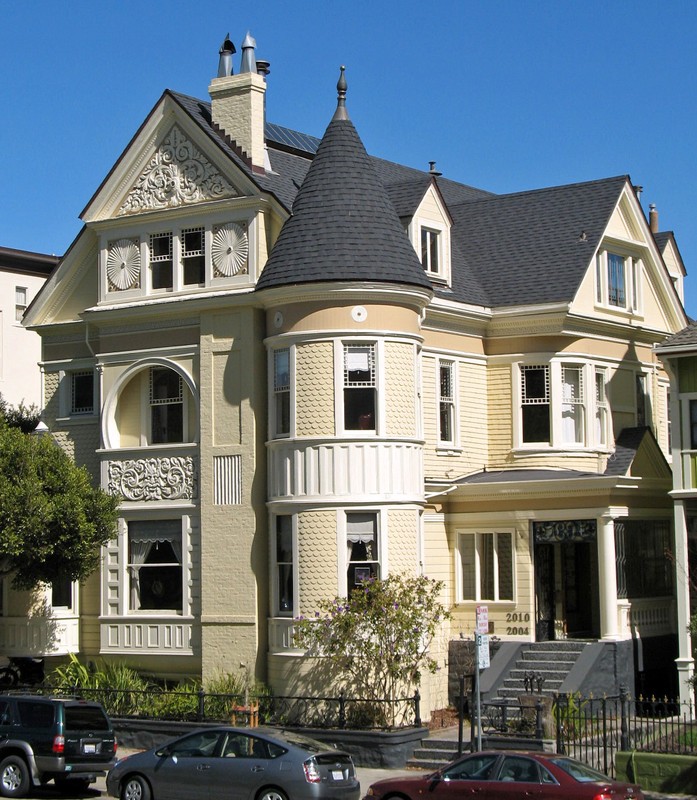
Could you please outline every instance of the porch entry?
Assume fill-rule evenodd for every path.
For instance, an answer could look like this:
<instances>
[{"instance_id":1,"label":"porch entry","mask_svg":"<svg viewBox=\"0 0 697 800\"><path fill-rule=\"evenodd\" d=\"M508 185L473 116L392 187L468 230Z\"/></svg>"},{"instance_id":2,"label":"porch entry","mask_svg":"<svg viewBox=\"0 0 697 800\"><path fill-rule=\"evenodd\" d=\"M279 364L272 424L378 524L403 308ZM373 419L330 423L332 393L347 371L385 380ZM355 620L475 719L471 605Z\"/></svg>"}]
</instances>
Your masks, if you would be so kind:
<instances>
[{"instance_id":1,"label":"porch entry","mask_svg":"<svg viewBox=\"0 0 697 800\"><path fill-rule=\"evenodd\" d=\"M599 638L599 607L597 549L597 525L595 520L571 520L573 521L531 522L534 550L535 598L536 608L536 641L547 641L570 638Z\"/></svg>"}]
</instances>

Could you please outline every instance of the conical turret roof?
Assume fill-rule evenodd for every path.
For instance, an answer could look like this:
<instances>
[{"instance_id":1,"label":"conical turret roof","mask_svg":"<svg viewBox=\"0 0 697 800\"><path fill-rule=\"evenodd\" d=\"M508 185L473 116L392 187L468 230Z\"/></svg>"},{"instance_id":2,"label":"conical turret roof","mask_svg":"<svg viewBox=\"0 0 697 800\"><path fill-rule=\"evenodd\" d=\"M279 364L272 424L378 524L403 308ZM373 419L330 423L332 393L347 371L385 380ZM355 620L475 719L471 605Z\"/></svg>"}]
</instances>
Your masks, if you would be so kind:
<instances>
[{"instance_id":1,"label":"conical turret roof","mask_svg":"<svg viewBox=\"0 0 697 800\"><path fill-rule=\"evenodd\" d=\"M344 108L345 85L342 72L337 110L322 139L314 159L294 201L292 215L285 223L257 285L257 289L314 282L340 281L383 282L413 285L429 289L431 285L355 128Z\"/></svg>"}]
</instances>

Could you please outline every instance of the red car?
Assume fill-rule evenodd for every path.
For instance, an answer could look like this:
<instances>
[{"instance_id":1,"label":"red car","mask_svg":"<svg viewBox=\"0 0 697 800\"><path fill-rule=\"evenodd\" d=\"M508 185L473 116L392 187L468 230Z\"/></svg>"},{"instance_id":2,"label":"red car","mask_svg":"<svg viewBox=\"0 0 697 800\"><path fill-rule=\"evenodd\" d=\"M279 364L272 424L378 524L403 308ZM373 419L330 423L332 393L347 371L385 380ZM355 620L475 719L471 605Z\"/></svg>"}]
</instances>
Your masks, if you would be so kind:
<instances>
[{"instance_id":1,"label":"red car","mask_svg":"<svg viewBox=\"0 0 697 800\"><path fill-rule=\"evenodd\" d=\"M467 755L431 774L399 777L378 781L370 786L364 800L460 800L471 797L481 800L517 800L521 798L535 798L542 800L644 800L644 796L639 786L614 780L578 761L566 756L550 753L502 751L486 751Z\"/></svg>"}]
</instances>

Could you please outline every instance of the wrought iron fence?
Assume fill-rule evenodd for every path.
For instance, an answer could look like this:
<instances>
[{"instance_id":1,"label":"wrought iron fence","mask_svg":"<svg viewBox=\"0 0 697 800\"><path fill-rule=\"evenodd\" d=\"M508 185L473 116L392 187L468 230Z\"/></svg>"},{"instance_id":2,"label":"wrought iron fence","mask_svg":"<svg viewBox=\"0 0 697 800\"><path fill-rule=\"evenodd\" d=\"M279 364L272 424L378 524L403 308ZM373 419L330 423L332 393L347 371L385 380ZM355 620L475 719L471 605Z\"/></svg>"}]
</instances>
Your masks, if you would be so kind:
<instances>
[{"instance_id":1,"label":"wrought iron fence","mask_svg":"<svg viewBox=\"0 0 697 800\"><path fill-rule=\"evenodd\" d=\"M202 689L177 689L153 688L137 690L106 687L73 686L45 686L31 690L46 694L67 695L99 701L111 717L198 722L223 722L240 726L272 725L288 727L304 727L367 730L386 730L421 726L420 709L420 696L418 691L411 697L395 699L354 698L345 695L320 697L284 696L269 694L230 694L207 692Z\"/></svg>"},{"instance_id":2,"label":"wrought iron fence","mask_svg":"<svg viewBox=\"0 0 697 800\"><path fill-rule=\"evenodd\" d=\"M598 698L576 694L557 694L551 699L526 695L528 702L482 702L481 707L481 731L484 737L504 736L513 740L534 739L554 739L557 752L572 756L610 775L614 775L616 753L621 750L697 755L697 718L692 704L666 698L633 697L624 689L617 695ZM477 721L472 719L472 743Z\"/></svg>"}]
</instances>

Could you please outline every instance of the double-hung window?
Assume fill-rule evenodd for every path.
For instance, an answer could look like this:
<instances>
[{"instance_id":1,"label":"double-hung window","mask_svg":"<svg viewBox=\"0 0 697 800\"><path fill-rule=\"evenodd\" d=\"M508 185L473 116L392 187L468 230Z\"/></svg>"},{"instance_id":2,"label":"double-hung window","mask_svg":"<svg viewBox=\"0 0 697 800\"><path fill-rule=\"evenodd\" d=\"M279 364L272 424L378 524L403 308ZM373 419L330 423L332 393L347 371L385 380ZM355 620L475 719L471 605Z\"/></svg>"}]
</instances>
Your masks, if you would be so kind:
<instances>
[{"instance_id":1,"label":"double-hung window","mask_svg":"<svg viewBox=\"0 0 697 800\"><path fill-rule=\"evenodd\" d=\"M459 540L461 598L464 601L512 601L514 597L513 562L513 535L511 531L497 532L460 533Z\"/></svg>"},{"instance_id":2,"label":"double-hung window","mask_svg":"<svg viewBox=\"0 0 697 800\"><path fill-rule=\"evenodd\" d=\"M583 368L579 366L572 366L562 365L561 369L562 379L562 435L564 444L583 444L585 437L585 426L584 422L585 408L584 401Z\"/></svg>"},{"instance_id":3,"label":"double-hung window","mask_svg":"<svg viewBox=\"0 0 697 800\"><path fill-rule=\"evenodd\" d=\"M70 411L71 415L93 414L94 409L94 372L91 370L84 370L71 373L70 378L71 382L70 387L71 392L70 399Z\"/></svg>"},{"instance_id":4,"label":"double-hung window","mask_svg":"<svg viewBox=\"0 0 697 800\"><path fill-rule=\"evenodd\" d=\"M182 613L183 584L182 563L182 524L180 519L152 520L130 521L128 525L128 569L130 584L129 607L131 611L164 611L178 614Z\"/></svg>"},{"instance_id":5,"label":"double-hung window","mask_svg":"<svg viewBox=\"0 0 697 800\"><path fill-rule=\"evenodd\" d=\"M596 445L603 447L607 447L608 437L608 428L609 410L606 387L607 378L606 369L596 368L595 373L595 403Z\"/></svg>"},{"instance_id":6,"label":"double-hung window","mask_svg":"<svg viewBox=\"0 0 697 800\"><path fill-rule=\"evenodd\" d=\"M205 283L205 231L203 227L182 230L181 241L183 272L183 284L188 285L201 285Z\"/></svg>"},{"instance_id":7,"label":"double-hung window","mask_svg":"<svg viewBox=\"0 0 697 800\"><path fill-rule=\"evenodd\" d=\"M437 275L440 273L439 240L440 232L426 227L421 227L421 262L424 269L427 273Z\"/></svg>"},{"instance_id":8,"label":"double-hung window","mask_svg":"<svg viewBox=\"0 0 697 800\"><path fill-rule=\"evenodd\" d=\"M27 287L15 286L15 320L20 323L22 320L28 304L27 299Z\"/></svg>"},{"instance_id":9,"label":"double-hung window","mask_svg":"<svg viewBox=\"0 0 697 800\"><path fill-rule=\"evenodd\" d=\"M454 362L441 360L438 364L438 401L439 423L439 441L442 443L455 444L455 398L454 375Z\"/></svg>"},{"instance_id":10,"label":"double-hung window","mask_svg":"<svg viewBox=\"0 0 697 800\"><path fill-rule=\"evenodd\" d=\"M607 260L608 292L608 301L609 305L625 308L627 304L626 284L625 261L624 257L613 253L607 253Z\"/></svg>"},{"instance_id":11,"label":"double-hung window","mask_svg":"<svg viewBox=\"0 0 697 800\"><path fill-rule=\"evenodd\" d=\"M52 608L73 609L73 581L68 577L62 577L54 580L51 584L51 604Z\"/></svg>"},{"instance_id":12,"label":"double-hung window","mask_svg":"<svg viewBox=\"0 0 697 800\"><path fill-rule=\"evenodd\" d=\"M276 614L280 616L291 616L294 612L294 569L293 546L292 515L278 515L275 519L275 541L274 545L276 569Z\"/></svg>"},{"instance_id":13,"label":"double-hung window","mask_svg":"<svg viewBox=\"0 0 697 800\"><path fill-rule=\"evenodd\" d=\"M273 351L273 433L274 437L288 436L290 432L290 351L287 347Z\"/></svg>"},{"instance_id":14,"label":"double-hung window","mask_svg":"<svg viewBox=\"0 0 697 800\"><path fill-rule=\"evenodd\" d=\"M596 299L599 304L616 309L621 309L638 313L641 305L641 282L642 264L641 259L629 255L608 251L602 251L597 255L596 274Z\"/></svg>"},{"instance_id":15,"label":"double-hung window","mask_svg":"<svg viewBox=\"0 0 697 800\"><path fill-rule=\"evenodd\" d=\"M344 344L343 392L344 414L344 430L376 431L377 390L375 347L374 343L366 344Z\"/></svg>"},{"instance_id":16,"label":"double-hung window","mask_svg":"<svg viewBox=\"0 0 697 800\"><path fill-rule=\"evenodd\" d=\"M367 580L380 577L378 531L378 514L373 512L359 513L346 513L347 569L347 593L351 593L355 589L360 587Z\"/></svg>"},{"instance_id":17,"label":"double-hung window","mask_svg":"<svg viewBox=\"0 0 697 800\"><path fill-rule=\"evenodd\" d=\"M182 380L180 375L175 371L165 367L152 367L150 371L150 391L151 431L150 444L175 443L184 442L184 409Z\"/></svg>"},{"instance_id":18,"label":"double-hung window","mask_svg":"<svg viewBox=\"0 0 697 800\"><path fill-rule=\"evenodd\" d=\"M522 443L550 443L551 429L550 408L550 369L548 365L521 365Z\"/></svg>"},{"instance_id":19,"label":"double-hung window","mask_svg":"<svg viewBox=\"0 0 697 800\"><path fill-rule=\"evenodd\" d=\"M151 285L153 289L171 289L173 285L173 237L171 231L166 233L152 234L150 237L150 259Z\"/></svg>"}]
</instances>

